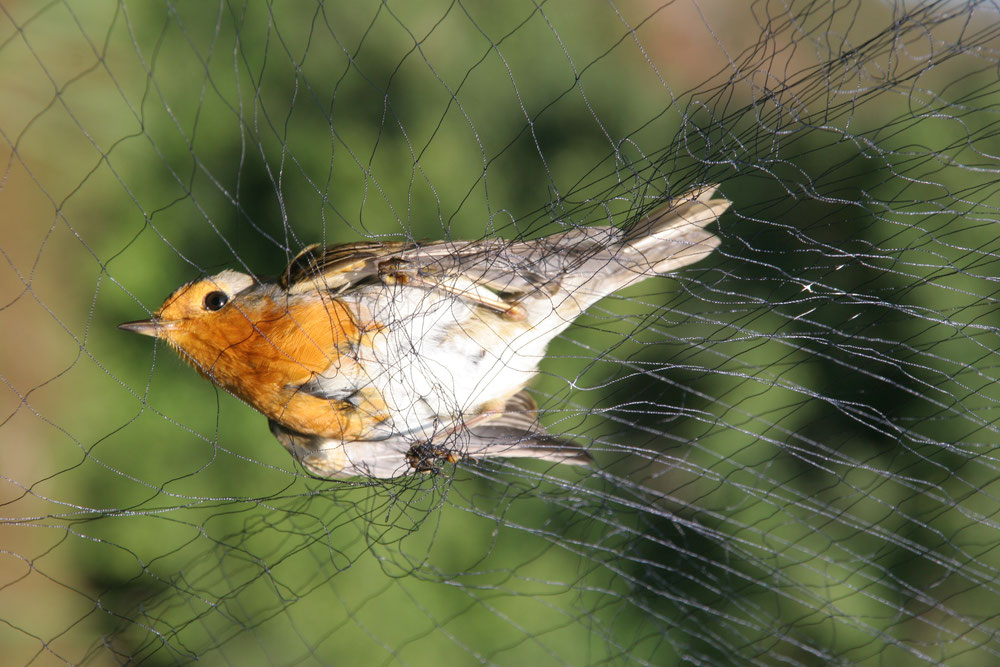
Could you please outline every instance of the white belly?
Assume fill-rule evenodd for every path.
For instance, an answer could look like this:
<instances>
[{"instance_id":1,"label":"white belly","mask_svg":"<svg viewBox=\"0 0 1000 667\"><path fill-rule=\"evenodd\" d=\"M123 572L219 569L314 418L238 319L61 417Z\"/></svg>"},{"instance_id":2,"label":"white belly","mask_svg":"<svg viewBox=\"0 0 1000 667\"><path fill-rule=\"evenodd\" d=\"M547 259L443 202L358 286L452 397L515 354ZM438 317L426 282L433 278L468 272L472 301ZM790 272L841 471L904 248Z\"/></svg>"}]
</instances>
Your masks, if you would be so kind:
<instances>
[{"instance_id":1,"label":"white belly","mask_svg":"<svg viewBox=\"0 0 1000 667\"><path fill-rule=\"evenodd\" d=\"M355 293L360 323L372 322L383 327L371 336L371 346L362 346L359 352L361 364L368 376L363 380L374 386L385 400L391 418L383 424L385 430L425 439L455 420L477 414L488 401L505 399L520 390L535 374L549 341L566 323L554 328L534 317L518 323L442 290L397 286L379 287Z\"/></svg>"}]
</instances>

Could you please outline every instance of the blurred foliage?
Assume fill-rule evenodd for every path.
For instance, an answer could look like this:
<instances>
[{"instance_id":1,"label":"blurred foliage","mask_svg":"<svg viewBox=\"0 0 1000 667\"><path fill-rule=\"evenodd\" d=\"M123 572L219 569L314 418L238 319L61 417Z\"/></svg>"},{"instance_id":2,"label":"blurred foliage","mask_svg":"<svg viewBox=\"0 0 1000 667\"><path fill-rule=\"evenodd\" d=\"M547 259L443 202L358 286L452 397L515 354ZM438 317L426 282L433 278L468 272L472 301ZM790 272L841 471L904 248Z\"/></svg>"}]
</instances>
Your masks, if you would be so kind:
<instances>
[{"instance_id":1,"label":"blurred foliage","mask_svg":"<svg viewBox=\"0 0 1000 667\"><path fill-rule=\"evenodd\" d=\"M996 613L995 494L996 207L995 52L973 48L996 41L974 18L960 35L970 46L947 57L921 51L923 29L952 34L962 3L918 4L909 24L876 3L752 3L752 19L713 16L709 31L677 3L618 6L569 3L21 3L5 7L0 69L12 103L0 115L10 154L5 190L3 311L6 504L2 642L18 664L38 655L74 662L376 663L701 663L932 660L989 665ZM305 245L359 240L538 236L577 224L617 224L697 182L718 182L735 207L720 221L721 252L673 277L647 281L599 304L554 344L534 388L549 427L589 445L600 467L587 472L531 462L482 462L399 481L326 482L307 478L269 435L262 416L201 380L166 349L113 328L143 316L179 284L227 266L272 277ZM727 45L752 29L748 51Z\"/></svg>"}]
</instances>

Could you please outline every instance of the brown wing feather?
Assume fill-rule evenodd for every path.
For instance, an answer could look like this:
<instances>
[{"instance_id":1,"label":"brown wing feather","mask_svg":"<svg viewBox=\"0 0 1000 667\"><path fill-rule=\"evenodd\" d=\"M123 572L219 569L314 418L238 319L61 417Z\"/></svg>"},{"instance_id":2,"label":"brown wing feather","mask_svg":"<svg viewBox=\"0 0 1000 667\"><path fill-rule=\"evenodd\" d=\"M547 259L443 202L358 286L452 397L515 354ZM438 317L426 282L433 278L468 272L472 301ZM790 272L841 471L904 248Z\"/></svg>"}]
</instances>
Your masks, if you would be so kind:
<instances>
[{"instance_id":1,"label":"brown wing feather","mask_svg":"<svg viewBox=\"0 0 1000 667\"><path fill-rule=\"evenodd\" d=\"M716 185L690 190L649 215L623 228L611 226L578 227L543 238L524 241L489 239L479 241L389 242L361 242L323 248L317 245L307 247L291 261L278 283L291 292L319 287L340 293L379 275L380 265L390 261L405 270L414 271L427 278L461 275L475 283L516 300L520 295L549 286L556 286L568 274L578 274L576 282L586 281L613 264L620 264L626 272L653 274L677 269L704 257L718 241L703 228L729 207L727 200L710 200Z\"/></svg>"},{"instance_id":2,"label":"brown wing feather","mask_svg":"<svg viewBox=\"0 0 1000 667\"><path fill-rule=\"evenodd\" d=\"M494 457L505 457L536 458L555 462L579 465L590 465L595 461L586 450L576 443L553 436L546 431L538 421L536 402L526 390L521 390L506 401L503 413L495 419L471 427L460 434L462 454L471 458Z\"/></svg>"},{"instance_id":3,"label":"brown wing feather","mask_svg":"<svg viewBox=\"0 0 1000 667\"><path fill-rule=\"evenodd\" d=\"M327 285L329 289L339 291L367 277L377 275L377 267L378 263L397 255L414 246L410 244L398 243L359 242L323 248L318 244L307 246L289 263L279 280L279 285L286 290L295 291L295 286L307 284L312 288L312 283L318 280Z\"/></svg>"},{"instance_id":4,"label":"brown wing feather","mask_svg":"<svg viewBox=\"0 0 1000 667\"><path fill-rule=\"evenodd\" d=\"M362 242L323 248L317 245L307 247L292 260L279 279L279 286L291 292L315 288L317 283L325 289L342 292L363 281L379 275L379 266L390 261L410 270L415 270L429 277L463 275L474 281L498 292L525 292L538 286L541 279L524 266L525 249L535 250L543 240L512 243L498 238L476 242L466 241L457 242L443 241L412 243L388 243Z\"/></svg>"}]
</instances>

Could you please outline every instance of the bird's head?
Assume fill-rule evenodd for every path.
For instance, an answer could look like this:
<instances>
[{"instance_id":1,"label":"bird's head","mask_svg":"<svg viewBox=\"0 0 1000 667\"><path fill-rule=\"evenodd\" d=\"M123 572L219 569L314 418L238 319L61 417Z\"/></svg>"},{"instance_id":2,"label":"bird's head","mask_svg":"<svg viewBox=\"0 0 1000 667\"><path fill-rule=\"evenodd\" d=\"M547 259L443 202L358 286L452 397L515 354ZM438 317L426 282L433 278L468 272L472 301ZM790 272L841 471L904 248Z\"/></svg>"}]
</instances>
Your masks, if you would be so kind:
<instances>
[{"instance_id":1,"label":"bird's head","mask_svg":"<svg viewBox=\"0 0 1000 667\"><path fill-rule=\"evenodd\" d=\"M250 324L234 302L237 296L254 286L255 280L250 275L230 270L226 270L218 274L185 284L172 293L149 319L123 323L118 328L164 340L180 352L184 358L201 367L206 360L201 358L215 355L231 342L227 331L235 325L242 329L247 328Z\"/></svg>"}]
</instances>

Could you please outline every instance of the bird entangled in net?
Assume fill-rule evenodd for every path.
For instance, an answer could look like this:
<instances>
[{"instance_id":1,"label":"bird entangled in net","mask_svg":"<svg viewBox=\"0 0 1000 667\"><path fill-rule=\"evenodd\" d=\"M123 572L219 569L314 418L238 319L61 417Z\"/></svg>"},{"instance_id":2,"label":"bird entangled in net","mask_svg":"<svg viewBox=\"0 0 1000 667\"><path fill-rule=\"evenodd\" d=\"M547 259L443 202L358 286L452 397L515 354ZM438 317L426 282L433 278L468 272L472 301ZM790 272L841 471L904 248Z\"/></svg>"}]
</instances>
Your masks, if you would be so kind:
<instances>
[{"instance_id":1,"label":"bird entangled in net","mask_svg":"<svg viewBox=\"0 0 1000 667\"><path fill-rule=\"evenodd\" d=\"M2 441L4 493L0 640L10 664L338 663L639 664L993 663L998 657L997 401L998 157L1000 24L995 3L926 1L569 3L102 3L67 0L43 5L15 1L2 7L0 132L7 152L0 191ZM229 316L223 345L172 341L165 331L193 313ZM667 216L693 205L700 256L662 255ZM246 340L269 352L229 376L226 364ZM122 321L157 342L117 330ZM264 400L257 389L281 367Z\"/></svg>"}]
</instances>

